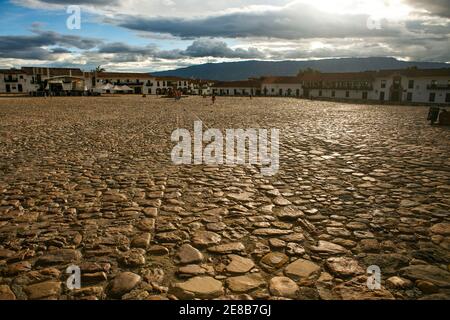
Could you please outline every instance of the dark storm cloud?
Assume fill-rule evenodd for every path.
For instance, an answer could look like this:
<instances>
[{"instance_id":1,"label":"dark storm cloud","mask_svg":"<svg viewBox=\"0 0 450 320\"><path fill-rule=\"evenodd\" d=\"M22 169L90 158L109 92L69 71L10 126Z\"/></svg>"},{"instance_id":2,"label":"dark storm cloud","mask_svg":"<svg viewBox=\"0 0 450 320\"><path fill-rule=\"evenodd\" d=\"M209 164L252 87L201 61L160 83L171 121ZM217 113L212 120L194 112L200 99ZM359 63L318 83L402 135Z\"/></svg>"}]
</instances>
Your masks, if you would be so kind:
<instances>
[{"instance_id":1,"label":"dark storm cloud","mask_svg":"<svg viewBox=\"0 0 450 320\"><path fill-rule=\"evenodd\" d=\"M343 15L326 13L305 4L295 4L276 10L268 10L260 12L238 12L220 15L189 19L181 18L152 17L148 18L132 16L119 16L114 19L106 19L106 21L133 30L171 34L182 38L209 37L241 38L250 37L264 37L284 39L312 38L323 37L331 38L344 37L360 37L393 36L399 33L399 31L384 24L381 29L371 29L367 27L368 15Z\"/></svg>"},{"instance_id":2,"label":"dark storm cloud","mask_svg":"<svg viewBox=\"0 0 450 320\"><path fill-rule=\"evenodd\" d=\"M52 58L52 55L58 53L65 53L69 52L67 48L87 49L91 49L97 46L101 42L97 39L84 38L71 35L63 35L55 32L38 30L31 31L35 34L27 36L0 36L0 57L5 58L35 59L39 60L43 60ZM47 49L43 47L58 46L56 49Z\"/></svg>"},{"instance_id":3,"label":"dark storm cloud","mask_svg":"<svg viewBox=\"0 0 450 320\"><path fill-rule=\"evenodd\" d=\"M448 0L406 0L406 2L416 8L420 9L424 9L430 12L430 14L447 18L450 18L450 1Z\"/></svg>"},{"instance_id":4,"label":"dark storm cloud","mask_svg":"<svg viewBox=\"0 0 450 320\"><path fill-rule=\"evenodd\" d=\"M239 48L235 49L230 48L225 42L208 39L195 40L194 42L184 50L179 49L169 50L160 50L155 46L151 45L143 47L130 46L123 43L109 43L100 46L98 50L99 53L115 54L122 62L125 58L132 59L131 61L138 61L143 58L148 57L173 60L174 59L187 58L191 57L194 58L205 57L228 58L253 59L265 57L264 53L255 48L243 49Z\"/></svg>"},{"instance_id":5,"label":"dark storm cloud","mask_svg":"<svg viewBox=\"0 0 450 320\"><path fill-rule=\"evenodd\" d=\"M250 48L246 50L241 48L235 49L230 49L226 43L222 41L208 40L195 40L184 52L185 55L191 57L211 57L234 58L248 59L251 58L264 58L264 54L259 50L254 48Z\"/></svg>"}]
</instances>

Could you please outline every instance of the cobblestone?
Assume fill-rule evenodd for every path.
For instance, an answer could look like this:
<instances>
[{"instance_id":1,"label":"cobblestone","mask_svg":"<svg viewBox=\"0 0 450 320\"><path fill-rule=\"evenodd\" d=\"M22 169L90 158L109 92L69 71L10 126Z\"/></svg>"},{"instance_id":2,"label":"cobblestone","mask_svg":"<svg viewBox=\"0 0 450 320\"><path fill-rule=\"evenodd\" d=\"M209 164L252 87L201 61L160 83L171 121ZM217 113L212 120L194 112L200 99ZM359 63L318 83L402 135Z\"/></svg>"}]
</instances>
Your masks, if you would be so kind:
<instances>
[{"instance_id":1,"label":"cobblestone","mask_svg":"<svg viewBox=\"0 0 450 320\"><path fill-rule=\"evenodd\" d=\"M18 98L0 98L0 299L170 299L177 298L226 299L245 292L245 299L285 297L295 299L450 299L450 132L448 128L429 126L426 121L427 109L419 107L369 106L277 98L219 98L214 106L206 99L191 97L177 101L153 97L120 96L116 97ZM171 133L179 127L193 131L193 122L201 118L205 128L280 128L280 170L274 177L262 176L256 166L173 165L171 161ZM81 290L68 290L66 268L72 264L80 266L83 275ZM382 289L373 291L367 288L365 271L372 264L381 268Z\"/></svg>"}]
</instances>

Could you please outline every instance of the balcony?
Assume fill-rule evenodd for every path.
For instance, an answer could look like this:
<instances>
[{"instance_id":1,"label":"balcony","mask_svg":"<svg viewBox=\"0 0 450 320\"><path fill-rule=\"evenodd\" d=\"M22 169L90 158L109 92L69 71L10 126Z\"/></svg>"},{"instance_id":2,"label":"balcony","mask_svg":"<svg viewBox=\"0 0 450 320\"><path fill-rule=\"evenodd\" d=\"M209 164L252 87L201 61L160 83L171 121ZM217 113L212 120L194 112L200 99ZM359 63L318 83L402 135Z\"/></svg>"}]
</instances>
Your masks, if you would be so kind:
<instances>
[{"instance_id":1,"label":"balcony","mask_svg":"<svg viewBox=\"0 0 450 320\"><path fill-rule=\"evenodd\" d=\"M123 86L123 85L132 86L140 86L144 85L144 82L137 81L139 82L133 81L135 82L115 82L114 85Z\"/></svg>"},{"instance_id":2,"label":"balcony","mask_svg":"<svg viewBox=\"0 0 450 320\"><path fill-rule=\"evenodd\" d=\"M450 90L450 84L429 84L431 85L427 85L427 90Z\"/></svg>"},{"instance_id":3,"label":"balcony","mask_svg":"<svg viewBox=\"0 0 450 320\"><path fill-rule=\"evenodd\" d=\"M18 81L17 77L16 79L10 78L4 78L4 82L7 83L17 83Z\"/></svg>"},{"instance_id":4,"label":"balcony","mask_svg":"<svg viewBox=\"0 0 450 320\"><path fill-rule=\"evenodd\" d=\"M325 84L323 85L317 84L314 84L310 85L304 85L303 87L306 89L311 89L328 90L326 89L333 90L344 90L349 91L353 90L360 91L371 91L374 89L372 85L351 86L330 85Z\"/></svg>"}]
</instances>

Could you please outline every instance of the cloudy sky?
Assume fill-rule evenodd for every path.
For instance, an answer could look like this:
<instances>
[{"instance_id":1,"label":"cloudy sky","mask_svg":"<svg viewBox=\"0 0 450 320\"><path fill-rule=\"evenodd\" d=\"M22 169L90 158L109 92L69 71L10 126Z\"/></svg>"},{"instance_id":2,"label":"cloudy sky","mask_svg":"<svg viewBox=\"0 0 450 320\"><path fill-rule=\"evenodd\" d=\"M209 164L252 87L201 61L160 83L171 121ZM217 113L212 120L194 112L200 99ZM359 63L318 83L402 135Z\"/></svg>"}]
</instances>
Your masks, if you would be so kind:
<instances>
[{"instance_id":1,"label":"cloudy sky","mask_svg":"<svg viewBox=\"0 0 450 320\"><path fill-rule=\"evenodd\" d=\"M173 69L199 63L258 59L263 60L296 60L349 57L388 56L406 60L444 62L450 62L450 0L229 0L225 1L209 0L0 0L0 68L16 67L29 65L76 66L89 71L96 65L101 65L109 70L150 71ZM79 6L81 15L80 28L68 28L67 21L76 22L67 11L69 6Z\"/></svg>"}]
</instances>

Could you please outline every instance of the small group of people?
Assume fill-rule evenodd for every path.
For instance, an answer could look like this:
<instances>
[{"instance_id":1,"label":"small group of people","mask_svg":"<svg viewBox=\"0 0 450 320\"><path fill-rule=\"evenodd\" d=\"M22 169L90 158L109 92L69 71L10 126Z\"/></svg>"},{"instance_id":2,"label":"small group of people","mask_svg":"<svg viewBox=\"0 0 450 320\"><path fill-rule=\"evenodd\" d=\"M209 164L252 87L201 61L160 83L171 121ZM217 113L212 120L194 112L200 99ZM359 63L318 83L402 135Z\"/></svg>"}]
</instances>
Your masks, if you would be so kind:
<instances>
[{"instance_id":1,"label":"small group of people","mask_svg":"<svg viewBox=\"0 0 450 320\"><path fill-rule=\"evenodd\" d=\"M216 100L216 95L214 94L211 95L212 104L214 104ZM207 95L205 94L202 95L204 100L205 99L207 98Z\"/></svg>"},{"instance_id":2,"label":"small group of people","mask_svg":"<svg viewBox=\"0 0 450 320\"><path fill-rule=\"evenodd\" d=\"M429 120L433 126L436 122L440 125L450 125L450 112L449 112L444 108L434 107L430 107L427 120Z\"/></svg>"}]
</instances>

